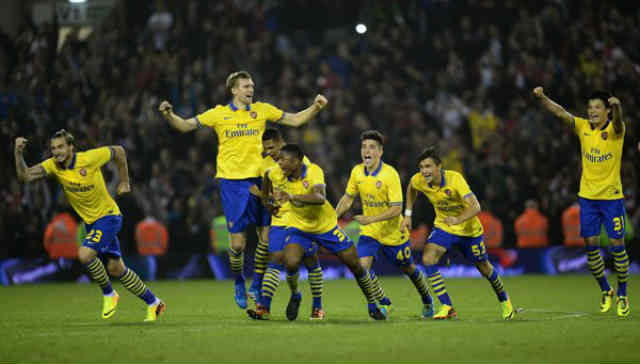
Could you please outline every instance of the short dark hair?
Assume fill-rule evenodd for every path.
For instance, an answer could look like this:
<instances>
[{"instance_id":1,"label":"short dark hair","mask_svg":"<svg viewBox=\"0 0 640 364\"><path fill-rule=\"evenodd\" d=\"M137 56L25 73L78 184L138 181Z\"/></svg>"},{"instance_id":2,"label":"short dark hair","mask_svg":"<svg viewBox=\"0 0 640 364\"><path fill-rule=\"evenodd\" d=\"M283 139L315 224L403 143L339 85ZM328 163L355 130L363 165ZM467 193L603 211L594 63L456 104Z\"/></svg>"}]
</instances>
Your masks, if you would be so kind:
<instances>
[{"instance_id":1,"label":"short dark hair","mask_svg":"<svg viewBox=\"0 0 640 364\"><path fill-rule=\"evenodd\" d=\"M283 140L283 137L281 133L278 129L274 128L267 128L263 134L262 137L262 141L273 140L277 141L282 140Z\"/></svg>"},{"instance_id":2,"label":"short dark hair","mask_svg":"<svg viewBox=\"0 0 640 364\"><path fill-rule=\"evenodd\" d=\"M251 79L251 78L250 74L246 71L243 70L241 71L234 72L229 75L226 80L226 87L228 92L231 93L231 89L235 86L238 79Z\"/></svg>"},{"instance_id":3,"label":"short dark hair","mask_svg":"<svg viewBox=\"0 0 640 364\"><path fill-rule=\"evenodd\" d=\"M50 140L57 138L64 138L67 144L72 145L74 145L74 136L70 133L64 129L60 129L51 136Z\"/></svg>"},{"instance_id":4,"label":"short dark hair","mask_svg":"<svg viewBox=\"0 0 640 364\"><path fill-rule=\"evenodd\" d=\"M280 153L288 153L294 156L299 160L302 161L304 157L304 154L301 148L296 144L287 144L281 148Z\"/></svg>"},{"instance_id":5,"label":"short dark hair","mask_svg":"<svg viewBox=\"0 0 640 364\"><path fill-rule=\"evenodd\" d=\"M376 130L367 130L362 133L360 137L361 142L365 140L373 140L377 141L382 147L384 144L385 138L383 134L380 132Z\"/></svg>"},{"instance_id":6,"label":"short dark hair","mask_svg":"<svg viewBox=\"0 0 640 364\"><path fill-rule=\"evenodd\" d=\"M592 92L588 99L588 100L597 99L602 100L606 108L610 108L610 105L608 100L611 96L612 97L611 93L606 90L594 90L596 91Z\"/></svg>"},{"instance_id":7,"label":"short dark hair","mask_svg":"<svg viewBox=\"0 0 640 364\"><path fill-rule=\"evenodd\" d=\"M425 148L418 157L418 163L419 163L428 158L431 158L437 165L441 164L440 152L438 147L436 146L430 146L426 148Z\"/></svg>"}]
</instances>

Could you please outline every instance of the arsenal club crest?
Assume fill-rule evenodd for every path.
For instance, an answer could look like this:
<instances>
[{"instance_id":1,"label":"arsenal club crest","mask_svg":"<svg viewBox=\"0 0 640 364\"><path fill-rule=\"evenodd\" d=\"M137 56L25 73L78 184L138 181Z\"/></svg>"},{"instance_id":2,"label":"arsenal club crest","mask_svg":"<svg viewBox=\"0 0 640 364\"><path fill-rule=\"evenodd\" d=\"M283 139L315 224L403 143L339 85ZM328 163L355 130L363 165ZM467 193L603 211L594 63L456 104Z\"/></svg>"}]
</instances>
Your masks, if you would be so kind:
<instances>
[{"instance_id":1,"label":"arsenal club crest","mask_svg":"<svg viewBox=\"0 0 640 364\"><path fill-rule=\"evenodd\" d=\"M451 197L452 192L450 191L452 190L446 189L444 191L447 196L450 197Z\"/></svg>"},{"instance_id":2,"label":"arsenal club crest","mask_svg":"<svg viewBox=\"0 0 640 364\"><path fill-rule=\"evenodd\" d=\"M306 180L304 180L303 183L304 188L308 188L309 186L309 182Z\"/></svg>"},{"instance_id":3,"label":"arsenal club crest","mask_svg":"<svg viewBox=\"0 0 640 364\"><path fill-rule=\"evenodd\" d=\"M87 173L86 169L84 168L80 168L79 173L81 176L86 177Z\"/></svg>"},{"instance_id":4,"label":"arsenal club crest","mask_svg":"<svg viewBox=\"0 0 640 364\"><path fill-rule=\"evenodd\" d=\"M604 131L606 132L602 132L601 136L603 140L607 140L608 136L608 132Z\"/></svg>"},{"instance_id":5,"label":"arsenal club crest","mask_svg":"<svg viewBox=\"0 0 640 364\"><path fill-rule=\"evenodd\" d=\"M257 117L257 113L255 111L251 111L250 114L250 116L254 119L258 118Z\"/></svg>"},{"instance_id":6,"label":"arsenal club crest","mask_svg":"<svg viewBox=\"0 0 640 364\"><path fill-rule=\"evenodd\" d=\"M379 189L382 187L382 183L381 181L377 181L376 184L376 188Z\"/></svg>"}]
</instances>

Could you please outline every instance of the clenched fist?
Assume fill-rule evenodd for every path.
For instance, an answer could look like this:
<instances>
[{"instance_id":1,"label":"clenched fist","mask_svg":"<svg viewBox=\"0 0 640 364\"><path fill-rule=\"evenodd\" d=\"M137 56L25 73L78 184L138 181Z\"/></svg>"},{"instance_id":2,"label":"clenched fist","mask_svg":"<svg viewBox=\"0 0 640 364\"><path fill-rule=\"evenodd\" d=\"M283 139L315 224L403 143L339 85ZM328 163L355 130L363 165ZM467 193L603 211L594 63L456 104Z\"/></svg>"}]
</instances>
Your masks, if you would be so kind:
<instances>
[{"instance_id":1,"label":"clenched fist","mask_svg":"<svg viewBox=\"0 0 640 364\"><path fill-rule=\"evenodd\" d=\"M160 112L164 114L165 115L168 113L172 112L172 106L167 100L161 102L158 108Z\"/></svg>"},{"instance_id":2,"label":"clenched fist","mask_svg":"<svg viewBox=\"0 0 640 364\"><path fill-rule=\"evenodd\" d=\"M22 137L17 137L15 141L15 147L14 145L15 151L15 152L20 153L22 153L24 150L28 141L26 138Z\"/></svg>"},{"instance_id":3,"label":"clenched fist","mask_svg":"<svg viewBox=\"0 0 640 364\"><path fill-rule=\"evenodd\" d=\"M534 88L533 92L536 97L540 98L544 96L543 87L539 86Z\"/></svg>"},{"instance_id":4,"label":"clenched fist","mask_svg":"<svg viewBox=\"0 0 640 364\"><path fill-rule=\"evenodd\" d=\"M318 94L315 99L314 102L314 104L319 110L323 108L327 105L328 101L326 97L320 94Z\"/></svg>"}]
</instances>

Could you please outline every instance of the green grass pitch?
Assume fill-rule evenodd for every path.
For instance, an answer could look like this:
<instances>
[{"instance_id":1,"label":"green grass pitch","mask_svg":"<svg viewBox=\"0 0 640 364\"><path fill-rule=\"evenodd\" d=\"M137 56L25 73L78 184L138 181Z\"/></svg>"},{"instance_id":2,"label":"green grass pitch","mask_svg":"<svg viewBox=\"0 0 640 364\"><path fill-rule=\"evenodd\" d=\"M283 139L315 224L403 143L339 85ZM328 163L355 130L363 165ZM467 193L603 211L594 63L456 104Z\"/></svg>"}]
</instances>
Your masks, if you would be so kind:
<instances>
[{"instance_id":1,"label":"green grass pitch","mask_svg":"<svg viewBox=\"0 0 640 364\"><path fill-rule=\"evenodd\" d=\"M632 314L626 318L617 318L614 307L607 315L598 313L599 292L591 275L551 276L508 277L503 280L515 306L525 308L519 320L506 322L499 319L499 306L488 282L483 279L446 279L446 284L460 318L454 321L420 320L420 299L408 280L400 277L382 277L385 290L394 303L395 310L386 322L369 321L365 301L354 280L325 281L324 307L328 317L322 322L308 320L311 300L307 282L302 282L300 287L304 295L299 319L294 322L287 321L284 312L288 297L286 282L282 282L273 304L271 321L253 321L233 303L231 281L151 281L150 286L169 306L157 323L142 323L146 309L142 302L116 283L121 298L117 314L109 320L100 319L101 297L96 284L55 284L0 287L0 362L310 362L542 362L638 362L640 358L640 320L634 318L633 291L640 283L638 276L632 276L629 284Z\"/></svg>"}]
</instances>

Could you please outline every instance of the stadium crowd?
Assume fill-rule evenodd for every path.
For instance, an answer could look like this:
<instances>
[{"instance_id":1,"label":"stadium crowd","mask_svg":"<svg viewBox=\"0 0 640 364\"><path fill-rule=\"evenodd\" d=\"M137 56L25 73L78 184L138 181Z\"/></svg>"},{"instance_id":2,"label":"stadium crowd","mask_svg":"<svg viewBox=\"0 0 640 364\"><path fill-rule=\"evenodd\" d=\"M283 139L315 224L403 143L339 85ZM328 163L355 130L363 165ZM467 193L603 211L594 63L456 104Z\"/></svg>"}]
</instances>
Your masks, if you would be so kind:
<instances>
[{"instance_id":1,"label":"stadium crowd","mask_svg":"<svg viewBox=\"0 0 640 364\"><path fill-rule=\"evenodd\" d=\"M205 251L209 245L209 229L212 218L222 213L214 179L216 140L209 128L183 135L173 130L156 110L161 99L171 100L177 113L188 117L229 100L223 81L229 73L241 69L249 70L256 84L256 99L270 102L287 111L306 107L319 92L329 97L329 107L303 129L284 128L288 141L301 144L312 161L320 165L326 173L329 199L334 205L342 194L352 166L360 161L359 134L366 129L380 129L387 137L383 159L398 168L404 187L417 168L416 157L425 146L439 143L444 155L444 167L464 172L483 208L489 210L504 223L504 247L515 247L514 221L524 211L526 199L537 200L541 212L549 218L549 243L563 244L561 215L576 199L580 174L579 141L560 120L545 112L530 93L535 86L543 84L546 93L576 115L586 115L586 96L595 88L606 88L622 101L627 130L622 172L627 213L635 226L639 226L637 144L640 106L635 95L640 76L640 9L624 3L572 0L533 2L481 0L451 1L424 0L403 2L319 0L310 5L303 1L168 1L119 3L110 16L84 41L73 31L58 51L58 24L35 25L27 18L17 37L1 33L0 132L5 150L0 158L2 208L0 212L0 258L44 256L43 231L56 210L65 209L61 189L47 181L21 186L16 179L12 141L19 135L31 140L25 156L30 166L48 157L48 137L62 127L75 134L78 149L118 143L127 149L133 192L117 201L126 216L120 238L124 252L134 252L134 226L146 216L154 216L167 225L170 237L169 251ZM431 223L432 213L423 199L413 220ZM353 33L354 18L369 25L367 34ZM108 167L104 172L114 192L118 172Z\"/></svg>"}]
</instances>

